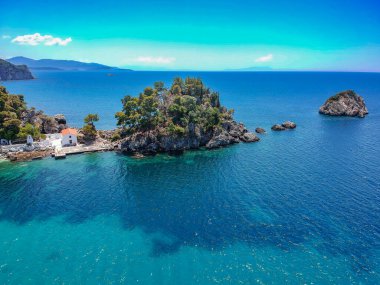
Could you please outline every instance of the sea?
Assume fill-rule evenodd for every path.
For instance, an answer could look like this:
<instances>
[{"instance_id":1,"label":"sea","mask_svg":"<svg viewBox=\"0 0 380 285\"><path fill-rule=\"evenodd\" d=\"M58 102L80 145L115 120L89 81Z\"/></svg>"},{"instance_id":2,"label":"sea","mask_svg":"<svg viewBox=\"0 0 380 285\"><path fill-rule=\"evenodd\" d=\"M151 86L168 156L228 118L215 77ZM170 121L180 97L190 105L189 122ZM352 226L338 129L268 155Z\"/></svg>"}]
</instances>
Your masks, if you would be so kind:
<instances>
[{"instance_id":1,"label":"sea","mask_svg":"<svg viewBox=\"0 0 380 285\"><path fill-rule=\"evenodd\" d=\"M101 120L95 124L100 129L116 128L114 114L121 109L121 99L126 95L137 95L156 81L164 81L168 87L175 76L199 77L212 89L219 92L222 104L234 110L236 120L244 123L250 131L263 126L267 131L258 143L242 143L216 150L189 151L180 156L160 155L138 159L112 152L75 155L62 160L47 159L21 163L0 162L0 284L200 284L380 284L380 73L298 72L147 72L111 71L83 72L38 71L35 80L3 82L11 94L24 94L27 103L51 115L63 113L70 126L81 127L86 113L98 113ZM320 116L318 109L328 97L346 89L353 89L365 99L369 112L365 118ZM298 127L293 131L272 132L270 126L287 120L295 121Z\"/></svg>"}]
</instances>

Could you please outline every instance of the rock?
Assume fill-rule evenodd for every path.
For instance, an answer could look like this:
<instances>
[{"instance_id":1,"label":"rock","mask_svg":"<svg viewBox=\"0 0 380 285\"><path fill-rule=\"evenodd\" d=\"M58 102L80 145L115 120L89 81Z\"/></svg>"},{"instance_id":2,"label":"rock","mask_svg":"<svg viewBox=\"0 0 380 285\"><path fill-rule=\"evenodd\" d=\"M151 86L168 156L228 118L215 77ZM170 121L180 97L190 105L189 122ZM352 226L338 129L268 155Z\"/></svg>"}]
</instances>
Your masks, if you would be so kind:
<instances>
[{"instance_id":1,"label":"rock","mask_svg":"<svg viewBox=\"0 0 380 285\"><path fill-rule=\"evenodd\" d=\"M130 154L140 153L141 154L154 154L159 152L176 153L181 153L185 150L196 149L203 147L210 149L222 147L241 142L255 142L260 140L254 133L249 133L243 124L231 120L226 122L222 123L221 127L206 131L202 131L196 126L189 125L189 129L187 133L183 135L169 134L162 132L158 129L145 132L140 132L125 136L120 142L120 148L122 152Z\"/></svg>"},{"instance_id":2,"label":"rock","mask_svg":"<svg viewBox=\"0 0 380 285\"><path fill-rule=\"evenodd\" d=\"M258 127L255 129L255 132L261 134L266 133L266 130L262 128Z\"/></svg>"},{"instance_id":3,"label":"rock","mask_svg":"<svg viewBox=\"0 0 380 285\"><path fill-rule=\"evenodd\" d=\"M7 61L0 59L0 81L13 80L19 80L34 79L33 75L31 73L26 65L15 65Z\"/></svg>"},{"instance_id":4,"label":"rock","mask_svg":"<svg viewBox=\"0 0 380 285\"><path fill-rule=\"evenodd\" d=\"M77 142L80 144L84 144L86 143L84 134L80 131L82 130L79 130L77 137Z\"/></svg>"},{"instance_id":5,"label":"rock","mask_svg":"<svg viewBox=\"0 0 380 285\"><path fill-rule=\"evenodd\" d=\"M282 123L282 127L286 128L287 129L292 129L296 128L296 124L295 123L290 121L285 121L287 122Z\"/></svg>"},{"instance_id":6,"label":"rock","mask_svg":"<svg viewBox=\"0 0 380 285\"><path fill-rule=\"evenodd\" d=\"M54 133L58 133L67 128L67 122L65 117L63 114L59 114L52 116L45 115L42 111L37 111L33 108L27 110L22 113L22 120L23 124L30 123L34 125L39 127L41 133L47 134Z\"/></svg>"},{"instance_id":7,"label":"rock","mask_svg":"<svg viewBox=\"0 0 380 285\"><path fill-rule=\"evenodd\" d=\"M41 151L21 152L8 153L7 158L11 161L29 161L35 159L40 159L51 155L52 150L41 150Z\"/></svg>"},{"instance_id":8,"label":"rock","mask_svg":"<svg viewBox=\"0 0 380 285\"><path fill-rule=\"evenodd\" d=\"M270 128L274 131L281 131L286 130L286 128L279 124L276 124L274 125Z\"/></svg>"},{"instance_id":9,"label":"rock","mask_svg":"<svg viewBox=\"0 0 380 285\"><path fill-rule=\"evenodd\" d=\"M223 130L224 131L217 132L210 141L206 144L206 148L209 149L217 148L229 145L230 144L239 142L239 139L229 134L227 131Z\"/></svg>"},{"instance_id":10,"label":"rock","mask_svg":"<svg viewBox=\"0 0 380 285\"><path fill-rule=\"evenodd\" d=\"M245 134L240 138L243 142L256 142L260 140L259 136L258 138L255 134L248 132L247 133L243 133Z\"/></svg>"},{"instance_id":11,"label":"rock","mask_svg":"<svg viewBox=\"0 0 380 285\"><path fill-rule=\"evenodd\" d=\"M321 114L333 116L350 116L354 117L357 116L362 118L369 113L367 109L364 101L362 97L357 94L352 90L348 90L339 93L327 99L325 103L320 107L319 112Z\"/></svg>"},{"instance_id":12,"label":"rock","mask_svg":"<svg viewBox=\"0 0 380 285\"><path fill-rule=\"evenodd\" d=\"M64 115L62 114L57 114L53 116L55 117L54 118L56 122L60 125L63 124L61 125L66 125L67 121L66 123L66 119Z\"/></svg>"}]
</instances>

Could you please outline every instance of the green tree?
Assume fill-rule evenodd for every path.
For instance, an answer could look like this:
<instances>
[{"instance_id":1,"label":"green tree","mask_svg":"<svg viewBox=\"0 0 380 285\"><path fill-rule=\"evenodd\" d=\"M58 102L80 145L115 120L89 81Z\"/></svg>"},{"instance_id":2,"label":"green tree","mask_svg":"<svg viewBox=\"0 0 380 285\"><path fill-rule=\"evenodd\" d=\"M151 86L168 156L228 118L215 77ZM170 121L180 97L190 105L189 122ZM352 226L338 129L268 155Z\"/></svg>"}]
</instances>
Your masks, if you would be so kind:
<instances>
[{"instance_id":1,"label":"green tree","mask_svg":"<svg viewBox=\"0 0 380 285\"><path fill-rule=\"evenodd\" d=\"M123 108L123 111L115 113L115 117L117 118L117 125L120 126L126 127L132 129L136 128L139 124L141 115L140 112L140 103L138 98L132 97L130 95L126 96L122 99Z\"/></svg>"},{"instance_id":2,"label":"green tree","mask_svg":"<svg viewBox=\"0 0 380 285\"><path fill-rule=\"evenodd\" d=\"M21 122L21 118L22 112L26 110L26 105L24 101L24 97L21 95L13 95L8 93L5 87L0 86L0 137L10 140L16 139L18 134L20 130Z\"/></svg>"},{"instance_id":3,"label":"green tree","mask_svg":"<svg viewBox=\"0 0 380 285\"><path fill-rule=\"evenodd\" d=\"M140 103L141 108L140 109L140 122L141 127L145 129L149 129L154 128L157 124L157 116L159 111L158 108L158 103L157 98L156 98L152 95L144 95L141 100Z\"/></svg>"},{"instance_id":4,"label":"green tree","mask_svg":"<svg viewBox=\"0 0 380 285\"><path fill-rule=\"evenodd\" d=\"M126 96L122 101L123 107L122 111L115 114L117 120L117 124L124 127L128 132L132 133L136 131L145 131L155 129L163 134L168 133L179 135L185 134L189 132L193 133L195 129L210 130L219 126L224 121L232 120L232 113L220 104L219 95L217 92L212 92L204 84L200 78L193 78L189 77L184 80L178 77L173 80L170 90L165 89L163 82L155 82L153 88L148 87L137 97Z\"/></svg>"},{"instance_id":5,"label":"green tree","mask_svg":"<svg viewBox=\"0 0 380 285\"><path fill-rule=\"evenodd\" d=\"M157 92L161 92L164 91L164 82L160 81L154 83L154 88Z\"/></svg>"},{"instance_id":6,"label":"green tree","mask_svg":"<svg viewBox=\"0 0 380 285\"><path fill-rule=\"evenodd\" d=\"M99 121L99 117L98 114L88 114L84 119L85 124L82 129L82 133L84 134L84 139L88 141L89 140L93 140L95 139L97 135L97 131L95 126L94 123L95 122Z\"/></svg>"},{"instance_id":7,"label":"green tree","mask_svg":"<svg viewBox=\"0 0 380 285\"><path fill-rule=\"evenodd\" d=\"M94 121L95 122L99 121L99 117L98 114L89 114L84 118L84 122L87 124L94 125Z\"/></svg>"},{"instance_id":8,"label":"green tree","mask_svg":"<svg viewBox=\"0 0 380 285\"><path fill-rule=\"evenodd\" d=\"M21 121L18 119L8 119L10 120L5 120L3 124L3 128L0 131L0 136L3 137L8 140L12 140L16 139L18 134L20 130Z\"/></svg>"},{"instance_id":9,"label":"green tree","mask_svg":"<svg viewBox=\"0 0 380 285\"><path fill-rule=\"evenodd\" d=\"M21 127L19 132L18 134L18 138L25 139L26 139L28 135L30 135L36 140L40 139L41 135L41 133L38 127L36 127L29 123L28 123L24 125L26 126Z\"/></svg>"}]
</instances>

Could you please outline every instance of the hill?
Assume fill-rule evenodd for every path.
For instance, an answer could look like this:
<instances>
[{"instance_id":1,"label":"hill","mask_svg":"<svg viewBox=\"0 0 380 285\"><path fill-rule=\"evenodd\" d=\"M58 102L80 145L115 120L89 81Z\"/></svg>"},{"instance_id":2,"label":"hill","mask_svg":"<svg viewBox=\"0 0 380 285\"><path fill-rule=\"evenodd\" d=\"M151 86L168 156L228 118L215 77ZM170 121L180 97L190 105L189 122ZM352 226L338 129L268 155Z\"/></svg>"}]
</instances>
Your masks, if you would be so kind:
<instances>
[{"instance_id":1,"label":"hill","mask_svg":"<svg viewBox=\"0 0 380 285\"><path fill-rule=\"evenodd\" d=\"M33 76L26 65L15 65L7 61L0 59L0 81L13 80L20 80L31 79L35 78Z\"/></svg>"},{"instance_id":2,"label":"hill","mask_svg":"<svg viewBox=\"0 0 380 285\"><path fill-rule=\"evenodd\" d=\"M8 61L14 64L20 64L27 65L30 69L37 70L67 70L88 71L103 70L107 70L118 69L118 68L100 64L96 63L87 63L78 61L70 60L66 60L44 59L36 60L24 57L19 56L8 59Z\"/></svg>"}]
</instances>

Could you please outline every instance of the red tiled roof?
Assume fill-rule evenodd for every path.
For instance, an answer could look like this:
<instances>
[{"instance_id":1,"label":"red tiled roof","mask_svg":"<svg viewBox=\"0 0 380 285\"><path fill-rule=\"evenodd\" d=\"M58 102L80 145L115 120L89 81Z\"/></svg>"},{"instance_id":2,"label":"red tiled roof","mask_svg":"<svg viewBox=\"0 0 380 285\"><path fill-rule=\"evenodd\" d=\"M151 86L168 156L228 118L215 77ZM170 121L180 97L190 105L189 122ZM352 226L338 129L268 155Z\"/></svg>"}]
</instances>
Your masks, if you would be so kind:
<instances>
[{"instance_id":1,"label":"red tiled roof","mask_svg":"<svg viewBox=\"0 0 380 285\"><path fill-rule=\"evenodd\" d=\"M61 133L63 135L76 135L78 134L76 129L67 128L67 129L62 130Z\"/></svg>"}]
</instances>

